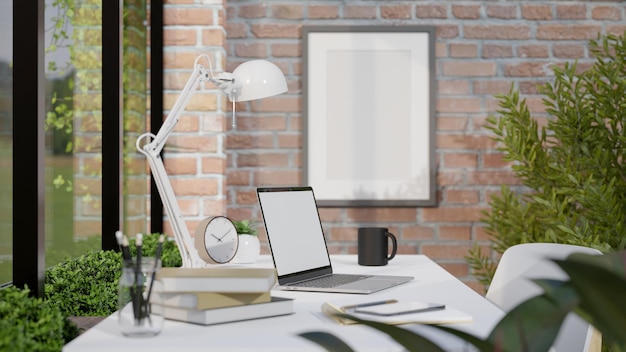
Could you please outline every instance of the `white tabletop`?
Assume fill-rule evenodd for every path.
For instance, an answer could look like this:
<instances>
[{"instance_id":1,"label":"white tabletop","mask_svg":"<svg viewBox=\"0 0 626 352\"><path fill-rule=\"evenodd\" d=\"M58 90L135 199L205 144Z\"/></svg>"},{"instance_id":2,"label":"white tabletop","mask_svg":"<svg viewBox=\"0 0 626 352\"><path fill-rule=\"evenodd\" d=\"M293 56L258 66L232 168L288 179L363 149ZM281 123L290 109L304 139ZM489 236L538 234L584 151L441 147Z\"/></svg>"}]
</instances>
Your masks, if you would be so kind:
<instances>
[{"instance_id":1,"label":"white tabletop","mask_svg":"<svg viewBox=\"0 0 626 352\"><path fill-rule=\"evenodd\" d=\"M93 351L139 352L177 351L325 351L320 346L296 335L303 332L322 331L333 333L357 351L403 351L402 347L386 335L366 326L354 325L340 325L321 314L321 304L327 301L338 303L352 304L391 299L429 301L443 303L457 310L470 314L473 318L473 322L448 325L484 338L503 315L501 310L450 274L424 255L398 255L385 266L376 267L358 266L356 255L335 255L330 258L335 272L395 275L410 275L415 277L415 281L368 295L282 291L275 290L271 293L275 296L294 298L295 313L291 315L209 326L198 325L166 320L162 333L154 337L132 338L123 336L119 331L116 313L110 316L65 346L62 352ZM467 350L464 343L424 325L404 325L410 329L422 331L448 351ZM271 258L263 255L257 263L245 266L272 267Z\"/></svg>"}]
</instances>

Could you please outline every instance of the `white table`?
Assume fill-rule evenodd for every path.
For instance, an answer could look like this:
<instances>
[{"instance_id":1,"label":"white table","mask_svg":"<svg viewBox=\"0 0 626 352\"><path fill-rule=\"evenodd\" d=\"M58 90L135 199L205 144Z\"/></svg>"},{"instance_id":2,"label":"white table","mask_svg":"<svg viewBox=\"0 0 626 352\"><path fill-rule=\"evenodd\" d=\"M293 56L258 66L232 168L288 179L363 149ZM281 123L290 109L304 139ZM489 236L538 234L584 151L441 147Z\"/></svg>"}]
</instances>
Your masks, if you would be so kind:
<instances>
[{"instance_id":1,"label":"white table","mask_svg":"<svg viewBox=\"0 0 626 352\"><path fill-rule=\"evenodd\" d=\"M320 309L323 302L328 301L350 304L390 299L431 301L443 303L473 316L473 322L448 325L482 337L486 336L503 315L501 310L424 255L397 255L387 266L373 267L359 266L355 255L331 255L334 271L339 272L415 276L415 281L368 295L273 291L273 295L294 298L295 314L284 316L209 326L196 325L166 320L162 333L154 337L133 338L125 337L121 334L117 325L117 315L113 314L65 346L62 352L93 351L138 352L179 351L325 351L320 346L296 335L303 332L324 331L333 333L357 351L402 351L402 347L386 335L366 326L356 325L339 325L323 315ZM448 351L466 351L466 344L425 325L410 325L410 329L423 331ZM262 267L272 267L271 257L263 255L258 262L247 266Z\"/></svg>"}]
</instances>

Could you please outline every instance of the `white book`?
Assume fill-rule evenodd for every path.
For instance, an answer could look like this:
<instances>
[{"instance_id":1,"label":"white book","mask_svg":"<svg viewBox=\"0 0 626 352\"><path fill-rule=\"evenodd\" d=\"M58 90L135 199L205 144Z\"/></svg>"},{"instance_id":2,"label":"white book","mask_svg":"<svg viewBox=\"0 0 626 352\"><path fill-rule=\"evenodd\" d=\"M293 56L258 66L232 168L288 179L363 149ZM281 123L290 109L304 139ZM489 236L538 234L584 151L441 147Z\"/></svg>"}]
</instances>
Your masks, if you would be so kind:
<instances>
[{"instance_id":1,"label":"white book","mask_svg":"<svg viewBox=\"0 0 626 352\"><path fill-rule=\"evenodd\" d=\"M238 267L222 268L174 268L168 267L159 269L157 276L160 283L159 291L164 292L206 292L239 293L264 292L270 291L276 283L276 274L275 269L257 268L242 268Z\"/></svg>"},{"instance_id":2,"label":"white book","mask_svg":"<svg viewBox=\"0 0 626 352\"><path fill-rule=\"evenodd\" d=\"M204 325L209 325L270 317L290 314L294 313L294 306L293 299L277 297L272 297L270 302L250 304L236 306L202 310L165 306L157 304L152 304L152 312L156 314L161 314L167 319L180 321Z\"/></svg>"}]
</instances>

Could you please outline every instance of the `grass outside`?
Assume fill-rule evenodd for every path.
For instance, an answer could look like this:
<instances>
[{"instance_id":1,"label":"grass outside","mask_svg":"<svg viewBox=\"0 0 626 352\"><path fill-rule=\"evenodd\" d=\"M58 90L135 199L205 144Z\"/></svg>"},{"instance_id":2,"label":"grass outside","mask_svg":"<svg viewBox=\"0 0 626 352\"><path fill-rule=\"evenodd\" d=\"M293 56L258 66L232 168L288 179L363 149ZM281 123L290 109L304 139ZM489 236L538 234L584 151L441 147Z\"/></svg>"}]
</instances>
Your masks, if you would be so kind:
<instances>
[{"instance_id":1,"label":"grass outside","mask_svg":"<svg viewBox=\"0 0 626 352\"><path fill-rule=\"evenodd\" d=\"M98 249L101 245L101 240L99 236L95 236L86 240L75 241L73 233L74 223L74 205L73 192L62 187L58 189L52 185L52 180L58 175L62 175L67 179L72 179L74 170L72 156L47 156L46 161L46 186L45 190L46 220L46 267L58 264L68 257L75 257L85 253L91 249ZM13 240L12 207L13 197L12 154L12 142L11 137L0 137L0 285L12 281L13 259Z\"/></svg>"}]
</instances>

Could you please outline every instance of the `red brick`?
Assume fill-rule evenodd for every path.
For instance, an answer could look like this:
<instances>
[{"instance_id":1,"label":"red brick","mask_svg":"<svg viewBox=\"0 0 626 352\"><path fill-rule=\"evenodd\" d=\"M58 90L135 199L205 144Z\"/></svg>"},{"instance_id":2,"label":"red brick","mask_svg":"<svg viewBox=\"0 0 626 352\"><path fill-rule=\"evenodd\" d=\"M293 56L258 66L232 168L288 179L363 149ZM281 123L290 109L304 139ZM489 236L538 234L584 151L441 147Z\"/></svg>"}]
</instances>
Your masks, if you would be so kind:
<instances>
[{"instance_id":1,"label":"red brick","mask_svg":"<svg viewBox=\"0 0 626 352\"><path fill-rule=\"evenodd\" d=\"M429 227L419 226L410 226L402 230L401 239L404 240L425 240L434 239L434 233L433 229Z\"/></svg>"},{"instance_id":2,"label":"red brick","mask_svg":"<svg viewBox=\"0 0 626 352\"><path fill-rule=\"evenodd\" d=\"M330 5L309 5L308 8L308 17L311 19L335 19L339 17L339 10L338 6Z\"/></svg>"},{"instance_id":3,"label":"red brick","mask_svg":"<svg viewBox=\"0 0 626 352\"><path fill-rule=\"evenodd\" d=\"M446 193L446 200L447 204L477 204L479 201L479 192L475 190L448 190Z\"/></svg>"},{"instance_id":4,"label":"red brick","mask_svg":"<svg viewBox=\"0 0 626 352\"><path fill-rule=\"evenodd\" d=\"M300 5L273 5L271 9L272 16L275 18L282 19L295 20L299 20L304 18L304 6Z\"/></svg>"},{"instance_id":5,"label":"red brick","mask_svg":"<svg viewBox=\"0 0 626 352\"><path fill-rule=\"evenodd\" d=\"M480 112L482 108L480 98L439 98L436 102L436 111L440 113L452 113L454 112L461 113Z\"/></svg>"},{"instance_id":6,"label":"red brick","mask_svg":"<svg viewBox=\"0 0 626 352\"><path fill-rule=\"evenodd\" d=\"M217 174L222 175L226 173L226 159L219 157L205 157L200 161L202 162L201 169L202 174Z\"/></svg>"},{"instance_id":7,"label":"red brick","mask_svg":"<svg viewBox=\"0 0 626 352\"><path fill-rule=\"evenodd\" d=\"M239 57L260 58L267 57L267 46L263 43L257 42L255 43L241 43L235 44L234 48L235 48L234 54Z\"/></svg>"},{"instance_id":8,"label":"red brick","mask_svg":"<svg viewBox=\"0 0 626 352\"><path fill-rule=\"evenodd\" d=\"M238 10L238 16L244 18L261 18L266 17L267 11L267 6L263 3L256 3L254 4L248 4L240 6Z\"/></svg>"},{"instance_id":9,"label":"red brick","mask_svg":"<svg viewBox=\"0 0 626 352\"><path fill-rule=\"evenodd\" d=\"M482 48L482 58L508 58L513 56L513 50L511 45L507 44L489 44L485 43Z\"/></svg>"},{"instance_id":10,"label":"red brick","mask_svg":"<svg viewBox=\"0 0 626 352\"><path fill-rule=\"evenodd\" d=\"M525 25L466 25L464 28L464 36L468 39L506 39L513 40L530 39L530 28Z\"/></svg>"},{"instance_id":11,"label":"red brick","mask_svg":"<svg viewBox=\"0 0 626 352\"><path fill-rule=\"evenodd\" d=\"M437 136L436 146L440 149L458 149L462 150L485 149L490 149L494 147L495 143L489 136L471 135L443 134Z\"/></svg>"},{"instance_id":12,"label":"red brick","mask_svg":"<svg viewBox=\"0 0 626 352\"><path fill-rule=\"evenodd\" d=\"M181 8L174 7L172 8L164 7L164 16L163 20L165 26L178 25L176 26L185 25L199 25L208 26L212 24L211 21L215 9L199 7Z\"/></svg>"},{"instance_id":13,"label":"red brick","mask_svg":"<svg viewBox=\"0 0 626 352\"><path fill-rule=\"evenodd\" d=\"M301 177L299 171L289 170L280 170L262 169L255 172L254 175L254 182L259 185L277 186L298 184Z\"/></svg>"},{"instance_id":14,"label":"red brick","mask_svg":"<svg viewBox=\"0 0 626 352\"><path fill-rule=\"evenodd\" d=\"M441 39L448 39L455 38L459 37L459 29L458 25L438 25L436 28L436 38Z\"/></svg>"},{"instance_id":15,"label":"red brick","mask_svg":"<svg viewBox=\"0 0 626 352\"><path fill-rule=\"evenodd\" d=\"M263 153L249 153L244 152L238 153L237 160L237 167L285 167L289 166L290 159L288 154L275 152Z\"/></svg>"},{"instance_id":16,"label":"red brick","mask_svg":"<svg viewBox=\"0 0 626 352\"><path fill-rule=\"evenodd\" d=\"M437 87L439 95L457 95L461 94L465 95L469 93L469 81L467 80L454 79L446 80L442 79L438 81Z\"/></svg>"},{"instance_id":17,"label":"red brick","mask_svg":"<svg viewBox=\"0 0 626 352\"><path fill-rule=\"evenodd\" d=\"M467 118L463 117L447 117L440 114L437 120L437 127L436 125L437 130L448 131L464 131L467 126Z\"/></svg>"},{"instance_id":18,"label":"red brick","mask_svg":"<svg viewBox=\"0 0 626 352\"><path fill-rule=\"evenodd\" d=\"M242 23L227 23L225 27L228 39L238 39L245 38L247 35L246 30L247 32L247 28L246 24Z\"/></svg>"},{"instance_id":19,"label":"red brick","mask_svg":"<svg viewBox=\"0 0 626 352\"><path fill-rule=\"evenodd\" d=\"M473 92L476 94L483 94L494 95L507 94L511 88L511 81L501 80L487 80L485 81L474 81L473 86Z\"/></svg>"},{"instance_id":20,"label":"red brick","mask_svg":"<svg viewBox=\"0 0 626 352\"><path fill-rule=\"evenodd\" d=\"M475 168L477 165L477 158L476 154L470 153L457 153L446 152L444 155L444 168Z\"/></svg>"},{"instance_id":21,"label":"red brick","mask_svg":"<svg viewBox=\"0 0 626 352\"><path fill-rule=\"evenodd\" d=\"M243 185L246 186L250 184L251 176L251 171L243 170L229 170L227 174L227 181L229 186Z\"/></svg>"},{"instance_id":22,"label":"red brick","mask_svg":"<svg viewBox=\"0 0 626 352\"><path fill-rule=\"evenodd\" d=\"M346 221L360 223L383 223L405 221L416 221L416 208L346 208Z\"/></svg>"},{"instance_id":23,"label":"red brick","mask_svg":"<svg viewBox=\"0 0 626 352\"><path fill-rule=\"evenodd\" d=\"M255 24L250 26L250 30L256 38L300 38L301 34L301 24Z\"/></svg>"},{"instance_id":24,"label":"red brick","mask_svg":"<svg viewBox=\"0 0 626 352\"><path fill-rule=\"evenodd\" d=\"M496 73L496 63L492 62L473 62L455 61L450 62L446 62L442 63L442 71L443 75L448 76L494 76Z\"/></svg>"},{"instance_id":25,"label":"red brick","mask_svg":"<svg viewBox=\"0 0 626 352\"><path fill-rule=\"evenodd\" d=\"M171 157L164 162L166 170L169 175L197 175L197 158L175 157L177 158Z\"/></svg>"},{"instance_id":26,"label":"red brick","mask_svg":"<svg viewBox=\"0 0 626 352\"><path fill-rule=\"evenodd\" d=\"M485 168L507 168L511 166L511 163L504 160L504 153L494 152L492 153L487 153L483 154L482 159L482 166Z\"/></svg>"},{"instance_id":27,"label":"red brick","mask_svg":"<svg viewBox=\"0 0 626 352\"><path fill-rule=\"evenodd\" d=\"M603 28L599 25L594 25L576 24L572 25L566 24L548 24L544 25L538 25L536 39L543 40L589 40L596 39L598 34Z\"/></svg>"},{"instance_id":28,"label":"red brick","mask_svg":"<svg viewBox=\"0 0 626 352\"><path fill-rule=\"evenodd\" d=\"M571 5L567 4L568 5L556 5L556 18L561 19L576 20L585 19L587 11L586 5L582 4L575 4Z\"/></svg>"},{"instance_id":29,"label":"red brick","mask_svg":"<svg viewBox=\"0 0 626 352\"><path fill-rule=\"evenodd\" d=\"M274 57L300 57L302 54L301 46L299 44L283 43L271 44L271 52Z\"/></svg>"},{"instance_id":30,"label":"red brick","mask_svg":"<svg viewBox=\"0 0 626 352\"><path fill-rule=\"evenodd\" d=\"M165 28L163 34L163 46L171 46L178 45L185 46L194 45L196 42L196 31L187 29L171 29Z\"/></svg>"},{"instance_id":31,"label":"red brick","mask_svg":"<svg viewBox=\"0 0 626 352\"><path fill-rule=\"evenodd\" d=\"M512 19L517 18L517 6L513 5L487 5L487 9L486 12L488 17L502 19Z\"/></svg>"},{"instance_id":32,"label":"red brick","mask_svg":"<svg viewBox=\"0 0 626 352\"><path fill-rule=\"evenodd\" d=\"M560 58L584 58L586 49L585 46L578 44L555 44L553 47L553 56Z\"/></svg>"},{"instance_id":33,"label":"red brick","mask_svg":"<svg viewBox=\"0 0 626 352\"><path fill-rule=\"evenodd\" d=\"M439 229L439 240L449 240L468 241L472 238L470 238L471 232L471 228L467 226L441 226Z\"/></svg>"},{"instance_id":34,"label":"red brick","mask_svg":"<svg viewBox=\"0 0 626 352\"><path fill-rule=\"evenodd\" d=\"M476 19L480 18L480 5L452 5L452 13L456 18L465 19Z\"/></svg>"},{"instance_id":35,"label":"red brick","mask_svg":"<svg viewBox=\"0 0 626 352\"><path fill-rule=\"evenodd\" d=\"M416 16L419 18L434 18L443 19L447 18L447 6L442 4L438 5L432 4L433 5L416 5Z\"/></svg>"},{"instance_id":36,"label":"red brick","mask_svg":"<svg viewBox=\"0 0 626 352\"><path fill-rule=\"evenodd\" d=\"M342 215L343 209L341 208L328 208L322 207L318 209L321 220L326 223L327 222L341 222L342 220Z\"/></svg>"},{"instance_id":37,"label":"red brick","mask_svg":"<svg viewBox=\"0 0 626 352\"><path fill-rule=\"evenodd\" d=\"M380 9L381 17L387 19L411 19L411 5L381 5Z\"/></svg>"},{"instance_id":38,"label":"red brick","mask_svg":"<svg viewBox=\"0 0 626 352\"><path fill-rule=\"evenodd\" d=\"M483 171L469 172L467 182L471 185L496 185L507 184L511 185L520 184L519 180L512 171L501 171Z\"/></svg>"},{"instance_id":39,"label":"red brick","mask_svg":"<svg viewBox=\"0 0 626 352\"><path fill-rule=\"evenodd\" d=\"M620 7L614 6L603 6L599 5L592 8L592 18L595 20L603 20L618 21L622 20L622 16L621 12Z\"/></svg>"},{"instance_id":40,"label":"red brick","mask_svg":"<svg viewBox=\"0 0 626 352\"><path fill-rule=\"evenodd\" d=\"M506 76L521 77L539 77L546 76L551 70L549 69L550 63L544 62L524 62L520 63L513 63L504 65L504 72Z\"/></svg>"},{"instance_id":41,"label":"red brick","mask_svg":"<svg viewBox=\"0 0 626 352\"><path fill-rule=\"evenodd\" d=\"M463 184L465 183L464 178L464 171L454 171L440 170L437 174L437 183L438 187L442 187L456 185Z\"/></svg>"},{"instance_id":42,"label":"red brick","mask_svg":"<svg viewBox=\"0 0 626 352\"><path fill-rule=\"evenodd\" d=\"M450 57L463 58L472 58L477 57L478 48L476 44L451 43L450 46Z\"/></svg>"},{"instance_id":43,"label":"red brick","mask_svg":"<svg viewBox=\"0 0 626 352\"><path fill-rule=\"evenodd\" d=\"M344 18L349 19L374 19L376 16L376 7L371 5L354 5L350 4L350 5L346 4L344 8Z\"/></svg>"},{"instance_id":44,"label":"red brick","mask_svg":"<svg viewBox=\"0 0 626 352\"><path fill-rule=\"evenodd\" d=\"M547 20L552 19L552 11L550 5L522 5L521 9L522 13L522 18L529 20Z\"/></svg>"},{"instance_id":45,"label":"red brick","mask_svg":"<svg viewBox=\"0 0 626 352\"><path fill-rule=\"evenodd\" d=\"M175 178L170 178L171 182L176 194L179 196L200 196L204 197L218 194L218 186L220 182L216 179L204 178L184 179L186 178L177 178L173 177Z\"/></svg>"},{"instance_id":46,"label":"red brick","mask_svg":"<svg viewBox=\"0 0 626 352\"><path fill-rule=\"evenodd\" d=\"M547 58L549 54L549 50L547 45L543 44L529 44L527 45L521 45L517 46L516 50L519 57L524 58Z\"/></svg>"}]
</instances>

